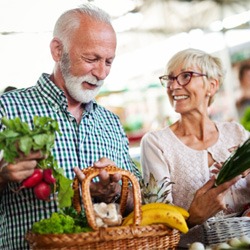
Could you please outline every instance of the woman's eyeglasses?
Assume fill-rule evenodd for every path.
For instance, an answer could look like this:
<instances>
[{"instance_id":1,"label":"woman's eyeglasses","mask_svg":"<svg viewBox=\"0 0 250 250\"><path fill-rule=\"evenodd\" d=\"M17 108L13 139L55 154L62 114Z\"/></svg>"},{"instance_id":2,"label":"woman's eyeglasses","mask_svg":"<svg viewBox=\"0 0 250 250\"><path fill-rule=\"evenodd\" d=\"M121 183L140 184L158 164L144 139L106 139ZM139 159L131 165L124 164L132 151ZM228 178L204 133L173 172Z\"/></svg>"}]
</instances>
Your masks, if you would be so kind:
<instances>
[{"instance_id":1,"label":"woman's eyeglasses","mask_svg":"<svg viewBox=\"0 0 250 250\"><path fill-rule=\"evenodd\" d=\"M161 83L163 87L168 88L173 84L174 80L178 81L177 82L180 86L184 86L188 84L191 80L194 74L195 75L200 76L204 76L208 77L206 76L208 75L200 73L191 71L184 71L186 72L182 72L176 76L168 75L164 75L159 77Z\"/></svg>"}]
</instances>

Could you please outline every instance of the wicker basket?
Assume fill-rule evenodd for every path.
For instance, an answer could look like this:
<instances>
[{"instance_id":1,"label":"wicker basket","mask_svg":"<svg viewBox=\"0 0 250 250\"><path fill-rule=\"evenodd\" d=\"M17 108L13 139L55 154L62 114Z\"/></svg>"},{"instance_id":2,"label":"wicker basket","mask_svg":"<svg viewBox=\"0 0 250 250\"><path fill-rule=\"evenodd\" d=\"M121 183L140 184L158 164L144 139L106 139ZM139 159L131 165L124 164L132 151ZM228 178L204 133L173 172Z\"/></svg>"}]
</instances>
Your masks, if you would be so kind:
<instances>
[{"instance_id":1,"label":"wicker basket","mask_svg":"<svg viewBox=\"0 0 250 250\"><path fill-rule=\"evenodd\" d=\"M87 219L89 224L93 230L93 232L80 233L74 234L36 234L29 232L26 236L32 250L38 250L44 249L49 250L60 250L64 249L71 250L81 249L90 250L90 249L97 250L126 250L131 249L135 250L154 249L175 249L180 239L180 232L177 230L168 228L168 227L162 224L157 224L145 226L140 226L141 219L142 215L141 210L141 197L139 184L136 178L129 171L123 170L113 166L109 166L105 168L109 174L120 173L122 176L122 187L120 205L121 212L123 213L125 209L128 192L128 183L131 182L133 188L134 210L134 220L133 225L125 226L119 226L103 228L98 228L95 221L93 206L90 194L89 186L92 179L98 175L100 170L92 167L82 170L86 177L82 183L81 188L79 188L79 183L76 177L73 184L74 194L73 203L75 208L78 212L81 211L81 204L83 203Z\"/></svg>"},{"instance_id":2,"label":"wicker basket","mask_svg":"<svg viewBox=\"0 0 250 250\"><path fill-rule=\"evenodd\" d=\"M230 239L235 237L238 238L245 235L250 237L250 217L230 217L228 218L214 218L209 220L203 225L204 235L205 244L208 245L212 245L225 242Z\"/></svg>"}]
</instances>

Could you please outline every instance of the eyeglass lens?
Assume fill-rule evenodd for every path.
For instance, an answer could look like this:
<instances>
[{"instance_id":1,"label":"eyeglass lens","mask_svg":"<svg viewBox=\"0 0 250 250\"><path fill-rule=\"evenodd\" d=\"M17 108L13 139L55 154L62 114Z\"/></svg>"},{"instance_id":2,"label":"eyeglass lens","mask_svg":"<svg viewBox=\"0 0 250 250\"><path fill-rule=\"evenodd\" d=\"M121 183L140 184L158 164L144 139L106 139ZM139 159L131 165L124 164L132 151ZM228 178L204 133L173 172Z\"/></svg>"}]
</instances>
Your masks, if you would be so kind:
<instances>
[{"instance_id":1,"label":"eyeglass lens","mask_svg":"<svg viewBox=\"0 0 250 250\"><path fill-rule=\"evenodd\" d=\"M178 75L174 77L175 76L168 76L166 80L165 78L166 84L167 82L167 87L170 87L174 81L176 79L179 85L185 85L189 83L192 77L192 73L190 72L183 72Z\"/></svg>"},{"instance_id":2,"label":"eyeglass lens","mask_svg":"<svg viewBox=\"0 0 250 250\"><path fill-rule=\"evenodd\" d=\"M189 83L190 79L191 81L192 73L186 72L184 72L180 74L176 77L178 82L180 85L184 85L188 83Z\"/></svg>"}]
</instances>

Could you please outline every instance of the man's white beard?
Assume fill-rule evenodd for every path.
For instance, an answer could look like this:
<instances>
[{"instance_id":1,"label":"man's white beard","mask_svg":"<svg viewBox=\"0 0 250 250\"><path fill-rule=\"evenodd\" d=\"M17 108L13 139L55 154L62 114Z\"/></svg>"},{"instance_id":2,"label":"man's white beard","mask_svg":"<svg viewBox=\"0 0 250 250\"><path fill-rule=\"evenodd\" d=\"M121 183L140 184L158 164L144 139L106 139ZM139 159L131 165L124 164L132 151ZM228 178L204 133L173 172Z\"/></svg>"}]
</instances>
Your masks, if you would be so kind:
<instances>
[{"instance_id":1,"label":"man's white beard","mask_svg":"<svg viewBox=\"0 0 250 250\"><path fill-rule=\"evenodd\" d=\"M63 53L63 54L62 58L60 62L62 74L64 79L66 88L72 98L81 103L87 103L94 99L97 95L100 89L104 82L103 80L99 80L99 82L95 77L91 75L87 75L79 77L74 76L70 74L69 69L70 71L70 61L69 57L67 53ZM87 82L96 86L94 90L84 89L83 86L83 82Z\"/></svg>"},{"instance_id":2,"label":"man's white beard","mask_svg":"<svg viewBox=\"0 0 250 250\"><path fill-rule=\"evenodd\" d=\"M86 75L87 76L77 77L67 74L65 77L64 75L65 85L67 89L67 90L72 98L79 102L83 103L87 103L94 99L97 95L99 92L100 88L103 84L103 81L97 81L95 77ZM93 84L97 86L94 90L84 89L82 84L83 82L87 82Z\"/></svg>"}]
</instances>

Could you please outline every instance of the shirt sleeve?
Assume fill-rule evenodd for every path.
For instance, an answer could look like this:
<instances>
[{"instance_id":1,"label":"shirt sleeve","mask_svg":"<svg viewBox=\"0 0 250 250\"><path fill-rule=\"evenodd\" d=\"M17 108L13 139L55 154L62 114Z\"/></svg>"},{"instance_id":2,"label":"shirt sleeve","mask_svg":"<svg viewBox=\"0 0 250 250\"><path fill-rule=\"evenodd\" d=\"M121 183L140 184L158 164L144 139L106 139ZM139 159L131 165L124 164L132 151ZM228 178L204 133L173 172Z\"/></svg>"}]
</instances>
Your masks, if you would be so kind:
<instances>
[{"instance_id":1,"label":"shirt sleeve","mask_svg":"<svg viewBox=\"0 0 250 250\"><path fill-rule=\"evenodd\" d=\"M142 177L146 183L149 181L149 177L151 172L153 174L155 179L159 182L164 178L168 178L170 182L171 181L170 170L169 172L169 167L163 153L163 149L160 146L158 142L159 140L153 135L149 133L142 138L141 143L141 161L142 173ZM171 202L173 201L171 191L172 193L172 185L170 185L166 188L170 191L168 196L168 200Z\"/></svg>"}]
</instances>

